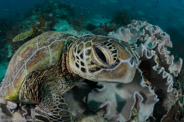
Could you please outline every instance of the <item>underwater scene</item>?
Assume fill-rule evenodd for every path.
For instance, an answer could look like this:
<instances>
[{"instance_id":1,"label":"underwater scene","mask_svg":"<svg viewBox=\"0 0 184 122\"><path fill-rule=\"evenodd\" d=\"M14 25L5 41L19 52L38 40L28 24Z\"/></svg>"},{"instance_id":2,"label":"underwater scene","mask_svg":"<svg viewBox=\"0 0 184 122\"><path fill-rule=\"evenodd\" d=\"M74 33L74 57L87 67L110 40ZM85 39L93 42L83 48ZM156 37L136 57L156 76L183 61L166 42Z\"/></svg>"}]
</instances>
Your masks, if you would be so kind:
<instances>
[{"instance_id":1,"label":"underwater scene","mask_svg":"<svg viewBox=\"0 0 184 122\"><path fill-rule=\"evenodd\" d=\"M183 64L184 56L184 0L0 0L0 122L184 122L184 68Z\"/></svg>"}]
</instances>

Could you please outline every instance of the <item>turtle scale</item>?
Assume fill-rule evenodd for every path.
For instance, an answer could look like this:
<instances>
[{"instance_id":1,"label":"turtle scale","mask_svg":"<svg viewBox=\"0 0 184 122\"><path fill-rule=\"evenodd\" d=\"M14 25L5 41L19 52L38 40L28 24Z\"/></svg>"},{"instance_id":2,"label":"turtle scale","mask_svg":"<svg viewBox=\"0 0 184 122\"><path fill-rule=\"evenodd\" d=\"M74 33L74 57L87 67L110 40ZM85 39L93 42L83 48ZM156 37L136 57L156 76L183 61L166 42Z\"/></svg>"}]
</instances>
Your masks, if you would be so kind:
<instances>
[{"instance_id":1,"label":"turtle scale","mask_svg":"<svg viewBox=\"0 0 184 122\"><path fill-rule=\"evenodd\" d=\"M65 34L60 32L55 32L49 31L51 32L46 32L32 39L21 46L16 52L12 58L10 62L4 79L2 83L2 85L0 89L0 97L2 97L8 100L14 101L18 102L18 95L22 83L27 74L33 71L43 67L48 66L58 61L63 51L67 50L63 48L67 45L73 42L76 38L75 36L69 34Z\"/></svg>"}]
</instances>

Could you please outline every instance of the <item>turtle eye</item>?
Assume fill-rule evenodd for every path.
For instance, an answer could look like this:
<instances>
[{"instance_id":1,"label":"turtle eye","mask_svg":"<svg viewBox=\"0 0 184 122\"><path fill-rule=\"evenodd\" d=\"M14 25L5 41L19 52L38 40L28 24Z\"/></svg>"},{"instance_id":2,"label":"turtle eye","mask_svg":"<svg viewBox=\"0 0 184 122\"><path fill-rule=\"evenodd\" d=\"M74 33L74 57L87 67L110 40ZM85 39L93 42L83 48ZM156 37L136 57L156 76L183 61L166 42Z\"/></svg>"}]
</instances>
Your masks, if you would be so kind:
<instances>
[{"instance_id":1,"label":"turtle eye","mask_svg":"<svg viewBox=\"0 0 184 122\"><path fill-rule=\"evenodd\" d=\"M92 55L93 61L93 63L95 63L99 66L106 67L110 67L116 63L117 59L117 52L116 48L111 46L111 48L110 48L106 46L97 45L93 45Z\"/></svg>"},{"instance_id":2,"label":"turtle eye","mask_svg":"<svg viewBox=\"0 0 184 122\"><path fill-rule=\"evenodd\" d=\"M98 66L107 67L109 66L109 56L107 55L109 55L107 50L103 47L96 45L94 45L93 48L92 52L93 52L92 56L93 60L93 63L97 64Z\"/></svg>"},{"instance_id":3,"label":"turtle eye","mask_svg":"<svg viewBox=\"0 0 184 122\"><path fill-rule=\"evenodd\" d=\"M94 48L96 53L99 59L100 58L104 63L108 64L105 54L97 47L95 46Z\"/></svg>"}]
</instances>

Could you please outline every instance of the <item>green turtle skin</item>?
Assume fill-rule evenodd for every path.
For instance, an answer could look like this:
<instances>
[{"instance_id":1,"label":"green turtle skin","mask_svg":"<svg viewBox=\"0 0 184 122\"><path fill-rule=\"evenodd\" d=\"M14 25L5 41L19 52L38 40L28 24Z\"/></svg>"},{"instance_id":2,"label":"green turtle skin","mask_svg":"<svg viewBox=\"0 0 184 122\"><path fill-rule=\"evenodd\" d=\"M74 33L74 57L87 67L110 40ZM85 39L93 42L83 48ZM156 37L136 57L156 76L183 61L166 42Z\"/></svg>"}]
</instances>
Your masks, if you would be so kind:
<instances>
[{"instance_id":1,"label":"green turtle skin","mask_svg":"<svg viewBox=\"0 0 184 122\"><path fill-rule=\"evenodd\" d=\"M22 83L24 79L30 72L34 71L43 67L49 66L55 63L60 59L61 55L62 52L66 51L67 47L78 37L72 36L74 35L65 34L58 32L46 32L32 39L21 46L16 52L12 58L10 62L4 79L1 86L0 91L0 97L12 101L17 102L19 101L18 96Z\"/></svg>"},{"instance_id":2,"label":"green turtle skin","mask_svg":"<svg viewBox=\"0 0 184 122\"><path fill-rule=\"evenodd\" d=\"M121 44L115 39L104 36L87 35L80 37L76 37L72 35L58 32L46 32L34 38L27 42L19 48L12 58L10 62L7 70L6 75L1 85L0 90L0 98L18 103L31 104L35 104L35 120L38 121L50 122L54 121L61 122L67 122L72 121L72 117L69 108L64 99L63 94L70 90L74 86L79 82L83 81L86 79L99 82L120 82L127 83L131 82L135 74L135 70L136 70L130 49L127 45Z\"/></svg>"},{"instance_id":3,"label":"green turtle skin","mask_svg":"<svg viewBox=\"0 0 184 122\"><path fill-rule=\"evenodd\" d=\"M4 79L1 85L0 90L0 98L8 101L12 101L16 103L32 104L36 104L35 111L35 121L42 121L46 122L57 121L68 122L72 120L68 105L65 103L65 99L63 98L63 94L72 88L81 78L69 72L67 68L67 51L69 47L77 38L75 36L58 32L46 32L30 40L21 46L16 52L12 58L10 62Z\"/></svg>"}]
</instances>

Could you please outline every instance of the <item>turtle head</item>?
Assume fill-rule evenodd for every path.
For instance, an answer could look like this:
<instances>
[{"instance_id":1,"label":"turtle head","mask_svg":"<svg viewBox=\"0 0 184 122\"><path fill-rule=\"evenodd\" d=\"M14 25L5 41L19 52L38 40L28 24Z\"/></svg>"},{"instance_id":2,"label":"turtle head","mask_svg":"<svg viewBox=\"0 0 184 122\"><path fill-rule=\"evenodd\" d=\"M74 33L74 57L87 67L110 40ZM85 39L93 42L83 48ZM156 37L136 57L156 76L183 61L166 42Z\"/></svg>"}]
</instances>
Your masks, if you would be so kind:
<instances>
[{"instance_id":1,"label":"turtle head","mask_svg":"<svg viewBox=\"0 0 184 122\"><path fill-rule=\"evenodd\" d=\"M72 72L78 75L83 78L93 81L102 82L113 82L128 83L132 81L135 74L136 69L134 64L134 60L129 52L126 48L126 47L118 43L117 40L111 38L100 36L95 36L89 35L80 38L75 42L72 44L70 48L68 54L69 52L68 58L69 56L69 66Z\"/></svg>"}]
</instances>

